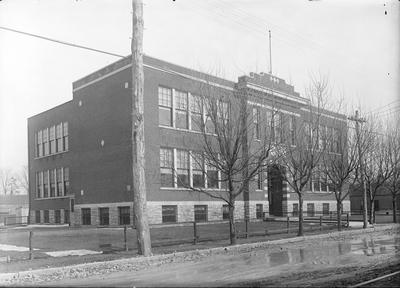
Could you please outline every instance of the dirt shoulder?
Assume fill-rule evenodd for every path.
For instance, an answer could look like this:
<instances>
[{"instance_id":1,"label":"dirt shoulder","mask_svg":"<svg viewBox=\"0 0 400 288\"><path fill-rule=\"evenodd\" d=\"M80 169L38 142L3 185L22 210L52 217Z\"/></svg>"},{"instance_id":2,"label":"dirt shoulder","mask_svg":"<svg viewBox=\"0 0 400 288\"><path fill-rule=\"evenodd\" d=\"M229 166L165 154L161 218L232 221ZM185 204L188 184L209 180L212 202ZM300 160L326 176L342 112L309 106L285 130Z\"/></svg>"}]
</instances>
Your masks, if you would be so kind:
<instances>
[{"instance_id":1,"label":"dirt shoulder","mask_svg":"<svg viewBox=\"0 0 400 288\"><path fill-rule=\"evenodd\" d=\"M124 259L82 264L70 266L27 271L16 273L4 273L0 274L0 285L15 285L38 284L71 279L82 279L92 276L101 275L103 276L109 273L125 271L138 271L147 269L150 267L159 266L170 263L175 263L198 262L214 255L232 255L249 252L259 249L268 249L269 253L288 249L295 243L297 248L304 247L310 247L322 241L329 241L351 239L361 235L378 233L379 235L386 234L397 234L400 230L400 225L393 224L391 225L378 225L372 228L368 228L364 230L350 230L339 232L333 232L326 234L315 235L261 242L244 244L234 246L222 247L207 249L186 251L148 257L135 257Z\"/></svg>"}]
</instances>

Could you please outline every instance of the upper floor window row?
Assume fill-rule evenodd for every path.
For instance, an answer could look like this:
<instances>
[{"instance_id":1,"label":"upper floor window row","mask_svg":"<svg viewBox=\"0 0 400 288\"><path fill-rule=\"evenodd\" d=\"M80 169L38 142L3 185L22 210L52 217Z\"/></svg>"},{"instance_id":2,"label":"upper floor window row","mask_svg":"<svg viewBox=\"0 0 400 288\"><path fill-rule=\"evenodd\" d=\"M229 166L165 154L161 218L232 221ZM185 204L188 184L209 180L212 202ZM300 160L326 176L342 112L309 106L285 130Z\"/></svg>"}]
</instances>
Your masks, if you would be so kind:
<instances>
[{"instance_id":1,"label":"upper floor window row","mask_svg":"<svg viewBox=\"0 0 400 288\"><path fill-rule=\"evenodd\" d=\"M159 125L182 129L191 130L200 132L205 130L208 133L215 133L214 124L212 120L212 109L215 109L218 120L228 120L229 106L227 102L219 101L216 103L212 103L203 97L186 92L174 89L158 86L159 118Z\"/></svg>"},{"instance_id":2,"label":"upper floor window row","mask_svg":"<svg viewBox=\"0 0 400 288\"><path fill-rule=\"evenodd\" d=\"M41 130L35 133L35 157L42 157L47 156L58 153L64 152L69 150L68 122L64 122Z\"/></svg>"}]
</instances>

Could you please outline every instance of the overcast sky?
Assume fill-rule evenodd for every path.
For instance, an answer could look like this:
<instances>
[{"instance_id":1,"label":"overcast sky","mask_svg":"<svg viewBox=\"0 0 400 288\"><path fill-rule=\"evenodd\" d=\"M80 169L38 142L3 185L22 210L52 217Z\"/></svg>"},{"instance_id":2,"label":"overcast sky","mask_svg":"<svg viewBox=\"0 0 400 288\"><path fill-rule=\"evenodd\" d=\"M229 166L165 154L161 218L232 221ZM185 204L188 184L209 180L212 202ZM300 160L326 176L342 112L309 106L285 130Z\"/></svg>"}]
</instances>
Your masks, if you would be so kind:
<instances>
[{"instance_id":1,"label":"overcast sky","mask_svg":"<svg viewBox=\"0 0 400 288\"><path fill-rule=\"evenodd\" d=\"M334 91L333 102L338 94L343 94L349 107L359 106L365 111L376 110L383 115L395 111L400 104L399 72L400 68L399 53L400 1L360 0L324 0L318 1L294 0L146 0L144 8L144 52L148 55L205 72L218 71L219 76L232 80L250 72L269 72L268 45L268 30L272 31L273 74L293 84L298 92L303 93L312 73L328 75ZM0 29L0 167L9 167L15 169L27 164L27 118L72 99L72 82L118 59L114 57L66 46L6 31ZM6 27L125 55L130 54L131 14L131 0L2 0L0 4L0 26Z\"/></svg>"}]
</instances>

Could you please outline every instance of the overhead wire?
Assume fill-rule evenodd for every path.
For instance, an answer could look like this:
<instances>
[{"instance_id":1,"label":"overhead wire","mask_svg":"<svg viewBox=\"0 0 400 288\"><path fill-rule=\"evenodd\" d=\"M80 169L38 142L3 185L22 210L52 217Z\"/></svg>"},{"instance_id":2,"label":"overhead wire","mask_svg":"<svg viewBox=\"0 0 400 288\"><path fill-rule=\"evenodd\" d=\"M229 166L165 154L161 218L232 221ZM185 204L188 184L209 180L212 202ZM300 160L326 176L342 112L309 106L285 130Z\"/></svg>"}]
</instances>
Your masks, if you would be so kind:
<instances>
[{"instance_id":1,"label":"overhead wire","mask_svg":"<svg viewBox=\"0 0 400 288\"><path fill-rule=\"evenodd\" d=\"M0 29L24 35L37 38L48 41L77 48L83 49L100 53L105 54L111 56L122 58L127 57L125 56L121 55L103 50L93 48L86 46L81 45L55 39L36 34L26 32L6 27L0 25Z\"/></svg>"}]
</instances>

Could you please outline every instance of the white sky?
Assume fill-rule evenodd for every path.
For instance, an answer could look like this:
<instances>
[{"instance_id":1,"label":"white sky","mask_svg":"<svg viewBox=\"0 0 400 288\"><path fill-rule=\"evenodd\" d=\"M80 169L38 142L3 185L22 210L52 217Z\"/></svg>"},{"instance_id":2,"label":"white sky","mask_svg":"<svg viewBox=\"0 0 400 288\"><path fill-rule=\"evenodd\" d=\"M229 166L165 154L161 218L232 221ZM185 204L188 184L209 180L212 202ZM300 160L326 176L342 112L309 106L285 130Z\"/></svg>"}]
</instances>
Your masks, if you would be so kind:
<instances>
[{"instance_id":1,"label":"white sky","mask_svg":"<svg viewBox=\"0 0 400 288\"><path fill-rule=\"evenodd\" d=\"M146 0L144 8L144 52L151 56L206 72L218 71L219 75L235 81L238 76L252 72L268 72L268 29L272 30L273 73L293 84L298 92L303 93L312 73L328 74L335 94L343 93L348 106L361 106L366 112L375 109L382 113L394 111L400 103L399 73L400 69L399 53L400 1L360 0L323 0L319 1L291 0ZM62 103L72 99L72 82L118 59L114 57L62 45L6 31L0 29L0 167L18 168L27 163L27 118ZM125 55L130 54L131 14L131 0L2 0L0 4L0 25L10 28Z\"/></svg>"}]
</instances>

